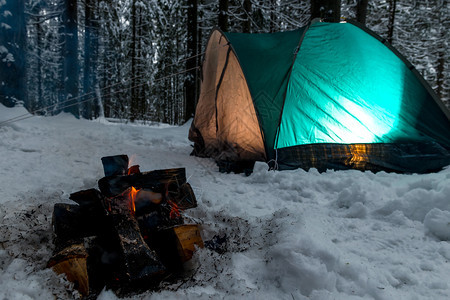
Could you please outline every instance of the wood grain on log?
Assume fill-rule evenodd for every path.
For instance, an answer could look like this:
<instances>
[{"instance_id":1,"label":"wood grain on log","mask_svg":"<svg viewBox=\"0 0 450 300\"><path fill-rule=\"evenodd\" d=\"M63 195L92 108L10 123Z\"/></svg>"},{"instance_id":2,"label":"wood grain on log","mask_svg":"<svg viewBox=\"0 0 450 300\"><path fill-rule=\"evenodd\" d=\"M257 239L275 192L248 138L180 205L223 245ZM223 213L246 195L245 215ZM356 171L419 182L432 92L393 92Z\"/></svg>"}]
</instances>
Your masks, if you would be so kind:
<instances>
[{"instance_id":1,"label":"wood grain on log","mask_svg":"<svg viewBox=\"0 0 450 300\"><path fill-rule=\"evenodd\" d=\"M48 267L53 269L57 274L65 274L67 279L75 284L75 288L79 291L81 295L86 296L89 294L89 281L86 262L88 256L85 248L83 244L76 244L67 247L59 252L50 259L47 265Z\"/></svg>"}]
</instances>

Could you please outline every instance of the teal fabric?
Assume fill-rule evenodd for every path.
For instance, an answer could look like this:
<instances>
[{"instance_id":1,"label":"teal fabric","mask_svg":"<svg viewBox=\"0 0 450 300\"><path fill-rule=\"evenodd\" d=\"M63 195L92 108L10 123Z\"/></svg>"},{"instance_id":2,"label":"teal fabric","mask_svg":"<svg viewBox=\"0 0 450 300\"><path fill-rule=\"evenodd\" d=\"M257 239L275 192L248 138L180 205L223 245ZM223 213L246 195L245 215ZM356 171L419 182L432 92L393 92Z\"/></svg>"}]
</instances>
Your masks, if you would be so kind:
<instances>
[{"instance_id":1,"label":"teal fabric","mask_svg":"<svg viewBox=\"0 0 450 300\"><path fill-rule=\"evenodd\" d=\"M272 159L275 136L279 122L289 76L290 69L293 63L296 49L304 32L304 28L293 31L265 34L224 33L234 50L242 68L253 100L263 134L267 157Z\"/></svg>"},{"instance_id":2,"label":"teal fabric","mask_svg":"<svg viewBox=\"0 0 450 300\"><path fill-rule=\"evenodd\" d=\"M379 41L356 26L346 23L313 23L306 33L295 61L288 84L285 102L275 148L279 148L318 143L338 143L342 144L363 143L387 143L436 141L448 149L450 148L450 124L448 119L424 87L399 57Z\"/></svg>"}]
</instances>

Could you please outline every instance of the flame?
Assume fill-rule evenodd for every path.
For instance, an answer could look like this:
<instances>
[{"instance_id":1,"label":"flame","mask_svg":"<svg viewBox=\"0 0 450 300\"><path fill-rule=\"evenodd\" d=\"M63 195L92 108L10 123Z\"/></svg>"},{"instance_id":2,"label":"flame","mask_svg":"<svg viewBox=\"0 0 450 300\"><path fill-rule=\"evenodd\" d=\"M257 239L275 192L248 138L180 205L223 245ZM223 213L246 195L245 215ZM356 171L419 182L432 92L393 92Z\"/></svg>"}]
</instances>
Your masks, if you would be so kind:
<instances>
[{"instance_id":1,"label":"flame","mask_svg":"<svg viewBox=\"0 0 450 300\"><path fill-rule=\"evenodd\" d=\"M129 197L131 201L130 202L130 209L133 211L131 212L136 212L135 203L137 196L140 190L138 190L133 187L132 186L130 192Z\"/></svg>"}]
</instances>

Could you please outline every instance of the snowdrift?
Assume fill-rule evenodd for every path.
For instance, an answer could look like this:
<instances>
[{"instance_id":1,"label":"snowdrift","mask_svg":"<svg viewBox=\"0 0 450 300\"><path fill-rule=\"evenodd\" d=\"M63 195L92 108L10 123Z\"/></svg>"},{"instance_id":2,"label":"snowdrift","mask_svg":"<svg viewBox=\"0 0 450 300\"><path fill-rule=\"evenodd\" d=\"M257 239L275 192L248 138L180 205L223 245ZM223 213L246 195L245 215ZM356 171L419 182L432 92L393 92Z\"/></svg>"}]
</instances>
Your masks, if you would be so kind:
<instances>
[{"instance_id":1,"label":"snowdrift","mask_svg":"<svg viewBox=\"0 0 450 300\"><path fill-rule=\"evenodd\" d=\"M450 271L450 168L428 175L407 175L351 171L306 172L301 170L277 172L267 171L267 164L257 163L253 175L220 174L213 161L189 156L191 149L187 136L189 125L179 127L126 125L100 121L77 120L64 114L54 117L34 117L0 127L0 204L0 299L45 299L78 297L77 293L65 278L44 268L52 253L51 213L55 203L66 202L71 192L95 187L103 172L100 157L122 153L135 154L134 159L145 170L179 167L186 167L188 179L196 193L199 206L188 213L189 217L202 223L204 241L218 236L227 238L226 251L221 253L208 249L199 249L190 265L192 275L185 281L163 284L158 291L148 292L131 297L141 299L206 299L210 298L314 299L446 299L450 293L448 278ZM26 113L22 108L7 109L0 107L0 121ZM104 290L98 299L117 299L111 291Z\"/></svg>"}]
</instances>

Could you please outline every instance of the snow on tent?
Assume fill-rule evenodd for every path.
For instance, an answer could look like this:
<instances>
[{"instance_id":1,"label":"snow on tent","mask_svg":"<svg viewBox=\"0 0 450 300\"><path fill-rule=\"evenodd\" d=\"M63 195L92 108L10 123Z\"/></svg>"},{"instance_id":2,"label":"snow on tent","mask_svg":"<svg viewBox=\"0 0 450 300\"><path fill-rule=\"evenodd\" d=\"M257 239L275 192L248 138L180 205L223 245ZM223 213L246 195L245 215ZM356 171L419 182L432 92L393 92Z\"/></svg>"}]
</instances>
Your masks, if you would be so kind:
<instances>
[{"instance_id":1,"label":"snow on tent","mask_svg":"<svg viewBox=\"0 0 450 300\"><path fill-rule=\"evenodd\" d=\"M380 37L361 25L352 22L338 23L313 22L308 26L293 31L263 34L226 33L216 29L211 34L205 53L202 69L202 83L194 120L188 137L194 142L194 155L214 157L217 161L243 162L261 160L278 169L317 168L320 172L329 169L350 169L422 173L439 170L450 164L450 114L425 81L408 61Z\"/></svg>"}]
</instances>

